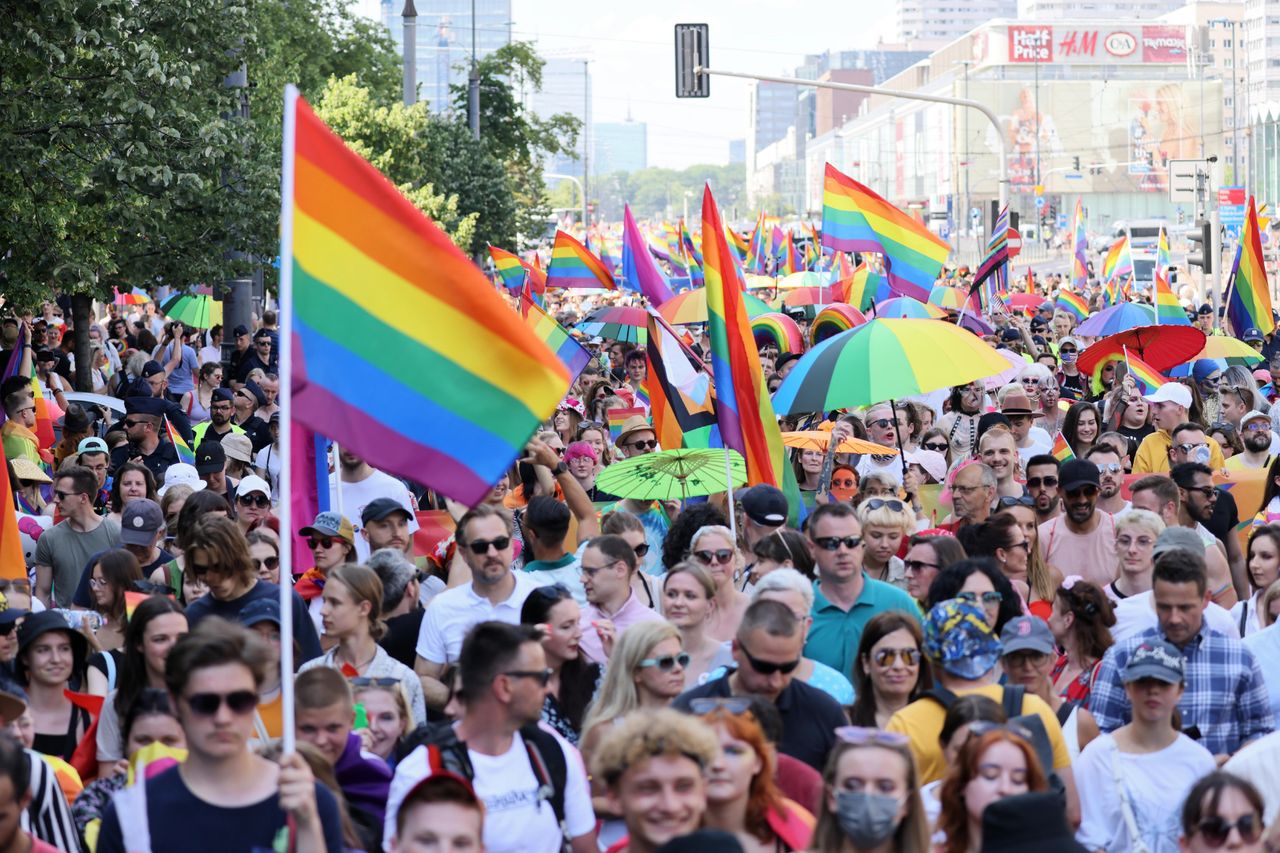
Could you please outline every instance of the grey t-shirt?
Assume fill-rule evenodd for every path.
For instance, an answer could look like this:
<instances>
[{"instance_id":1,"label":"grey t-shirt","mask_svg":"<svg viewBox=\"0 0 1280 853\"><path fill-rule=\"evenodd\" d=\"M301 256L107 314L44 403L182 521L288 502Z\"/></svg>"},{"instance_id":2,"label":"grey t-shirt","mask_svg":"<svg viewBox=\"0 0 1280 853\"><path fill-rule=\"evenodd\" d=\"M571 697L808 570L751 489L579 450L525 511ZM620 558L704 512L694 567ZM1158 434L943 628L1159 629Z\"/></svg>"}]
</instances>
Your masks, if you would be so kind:
<instances>
[{"instance_id":1,"label":"grey t-shirt","mask_svg":"<svg viewBox=\"0 0 1280 853\"><path fill-rule=\"evenodd\" d=\"M67 608L72 606L72 597L90 557L102 551L118 546L120 530L118 523L106 517L94 530L89 532L73 531L67 519L42 533L38 540L35 561L36 565L46 565L52 567L53 583L53 597L57 607Z\"/></svg>"}]
</instances>

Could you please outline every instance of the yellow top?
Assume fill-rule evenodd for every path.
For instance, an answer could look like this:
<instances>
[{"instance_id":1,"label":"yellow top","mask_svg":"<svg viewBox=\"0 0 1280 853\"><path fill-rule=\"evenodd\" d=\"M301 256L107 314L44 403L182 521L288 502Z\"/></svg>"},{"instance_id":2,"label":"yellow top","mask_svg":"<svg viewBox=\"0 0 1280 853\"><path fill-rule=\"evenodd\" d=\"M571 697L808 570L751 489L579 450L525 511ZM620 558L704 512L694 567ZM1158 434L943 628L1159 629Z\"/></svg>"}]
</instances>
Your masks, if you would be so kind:
<instances>
[{"instance_id":1,"label":"yellow top","mask_svg":"<svg viewBox=\"0 0 1280 853\"><path fill-rule=\"evenodd\" d=\"M1169 452L1172 445L1172 437L1168 431L1158 430L1143 439L1134 458L1132 469L1132 474L1168 473L1170 469ZM1226 461L1216 440L1211 437L1206 437L1210 452L1209 467L1215 471L1219 471L1226 467Z\"/></svg>"}]
</instances>

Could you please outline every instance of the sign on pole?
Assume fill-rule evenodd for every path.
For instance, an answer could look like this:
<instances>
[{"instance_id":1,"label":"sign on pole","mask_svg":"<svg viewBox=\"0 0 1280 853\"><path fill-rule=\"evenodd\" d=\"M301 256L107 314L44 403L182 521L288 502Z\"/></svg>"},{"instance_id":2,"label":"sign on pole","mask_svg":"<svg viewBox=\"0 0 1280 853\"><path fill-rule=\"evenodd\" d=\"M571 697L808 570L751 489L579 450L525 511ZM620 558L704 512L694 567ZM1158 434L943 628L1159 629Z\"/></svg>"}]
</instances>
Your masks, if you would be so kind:
<instances>
[{"instance_id":1,"label":"sign on pole","mask_svg":"<svg viewBox=\"0 0 1280 853\"><path fill-rule=\"evenodd\" d=\"M1197 172L1203 162L1196 160L1170 160L1168 166L1170 200L1174 203L1187 203L1196 204Z\"/></svg>"}]
</instances>

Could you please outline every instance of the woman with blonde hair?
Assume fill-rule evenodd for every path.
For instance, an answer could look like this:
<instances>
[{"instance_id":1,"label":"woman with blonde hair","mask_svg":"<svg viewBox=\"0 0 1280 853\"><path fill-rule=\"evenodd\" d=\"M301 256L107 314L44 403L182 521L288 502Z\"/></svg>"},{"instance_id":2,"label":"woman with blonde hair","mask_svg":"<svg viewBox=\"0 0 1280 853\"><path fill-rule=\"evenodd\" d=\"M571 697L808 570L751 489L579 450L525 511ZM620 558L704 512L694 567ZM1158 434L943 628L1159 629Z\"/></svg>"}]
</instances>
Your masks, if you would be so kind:
<instances>
[{"instance_id":1,"label":"woman with blonde hair","mask_svg":"<svg viewBox=\"0 0 1280 853\"><path fill-rule=\"evenodd\" d=\"M902 734L849 725L836 730L837 742L829 754L823 776L823 795L810 849L819 853L927 853L930 848L929 825L919 791L920 781L908 739Z\"/></svg>"},{"instance_id":2,"label":"woman with blonde hair","mask_svg":"<svg viewBox=\"0 0 1280 853\"><path fill-rule=\"evenodd\" d=\"M715 597L716 587L711 575L700 565L686 560L673 566L662 578L662 613L668 621L679 629L685 652L691 657L686 669L686 684L691 687L703 683L707 675L715 666L715 659L723 652L724 644L709 636L706 631L716 607Z\"/></svg>"},{"instance_id":3,"label":"woman with blonde hair","mask_svg":"<svg viewBox=\"0 0 1280 853\"><path fill-rule=\"evenodd\" d=\"M690 657L683 650L680 633L674 624L664 621L648 621L634 624L618 638L599 690L583 721L582 752L587 755L603 733L602 729L637 708L664 708L685 689L685 672Z\"/></svg>"},{"instance_id":4,"label":"woman with blonde hair","mask_svg":"<svg viewBox=\"0 0 1280 853\"><path fill-rule=\"evenodd\" d=\"M375 572L363 565L345 564L329 571L324 588L321 613L326 635L337 644L321 657L309 661L300 668L300 673L319 666L337 669L350 678L365 676L370 678L398 680L409 698L414 722L420 725L426 722L425 702L420 679L412 670L390 656L377 642L385 632L386 626L381 617L383 592L382 583Z\"/></svg>"},{"instance_id":5,"label":"woman with blonde hair","mask_svg":"<svg viewBox=\"0 0 1280 853\"><path fill-rule=\"evenodd\" d=\"M355 701L365 708L371 740L370 750L389 763L393 763L393 757L400 739L414 729L414 719L402 683L388 678L372 678L368 676L358 676L350 679Z\"/></svg>"},{"instance_id":6,"label":"woman with blonde hair","mask_svg":"<svg viewBox=\"0 0 1280 853\"><path fill-rule=\"evenodd\" d=\"M703 567L711 575L716 587L715 601L717 606L707 630L711 637L722 642L732 639L749 603L748 597L736 588L735 579L743 562L730 529L722 525L707 525L698 529L691 538L685 557Z\"/></svg>"}]
</instances>

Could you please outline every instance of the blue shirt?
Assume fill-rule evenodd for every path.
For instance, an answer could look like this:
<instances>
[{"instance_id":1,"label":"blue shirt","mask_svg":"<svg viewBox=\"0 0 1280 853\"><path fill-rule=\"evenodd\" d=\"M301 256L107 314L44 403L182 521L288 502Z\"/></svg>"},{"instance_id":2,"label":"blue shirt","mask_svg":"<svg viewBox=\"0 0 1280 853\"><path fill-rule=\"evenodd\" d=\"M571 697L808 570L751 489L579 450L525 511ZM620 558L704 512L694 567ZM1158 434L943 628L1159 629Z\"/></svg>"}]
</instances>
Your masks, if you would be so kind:
<instances>
[{"instance_id":1,"label":"blue shirt","mask_svg":"<svg viewBox=\"0 0 1280 853\"><path fill-rule=\"evenodd\" d=\"M1280 623L1274 623L1268 627L1247 636L1242 641L1246 648L1252 652L1264 676L1264 681L1268 690L1270 706L1274 718L1280 719Z\"/></svg>"},{"instance_id":2,"label":"blue shirt","mask_svg":"<svg viewBox=\"0 0 1280 853\"><path fill-rule=\"evenodd\" d=\"M1199 743L1215 755L1233 754L1251 740L1273 730L1274 720L1266 685L1254 653L1240 641L1213 630L1203 623L1200 631L1181 649L1185 664L1185 690L1179 706L1184 734L1194 727L1200 731ZM1163 632L1157 627L1145 630L1111 647L1105 654L1093 683L1089 707L1102 732L1110 732L1131 721L1131 707L1121 679L1123 671L1134 649L1142 643L1164 640Z\"/></svg>"},{"instance_id":3,"label":"blue shirt","mask_svg":"<svg viewBox=\"0 0 1280 853\"><path fill-rule=\"evenodd\" d=\"M190 346L183 344L180 360L168 377L168 391L175 396L179 396L192 390L194 386L194 373L200 368L195 351ZM171 343L162 350L157 361L162 365L167 365L172 354Z\"/></svg>"},{"instance_id":4,"label":"blue shirt","mask_svg":"<svg viewBox=\"0 0 1280 853\"><path fill-rule=\"evenodd\" d=\"M847 679L852 680L853 665L862 633L867 623L879 613L896 610L908 615L919 623L920 609L908 593L889 584L866 577L864 572L862 591L850 609L845 611L824 597L818 580L814 584L815 599L812 611L813 620L804 649L805 656L830 667Z\"/></svg>"}]
</instances>

